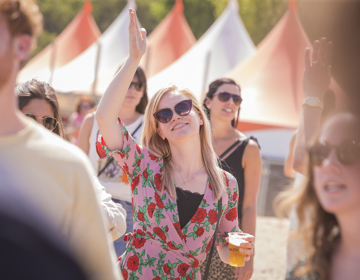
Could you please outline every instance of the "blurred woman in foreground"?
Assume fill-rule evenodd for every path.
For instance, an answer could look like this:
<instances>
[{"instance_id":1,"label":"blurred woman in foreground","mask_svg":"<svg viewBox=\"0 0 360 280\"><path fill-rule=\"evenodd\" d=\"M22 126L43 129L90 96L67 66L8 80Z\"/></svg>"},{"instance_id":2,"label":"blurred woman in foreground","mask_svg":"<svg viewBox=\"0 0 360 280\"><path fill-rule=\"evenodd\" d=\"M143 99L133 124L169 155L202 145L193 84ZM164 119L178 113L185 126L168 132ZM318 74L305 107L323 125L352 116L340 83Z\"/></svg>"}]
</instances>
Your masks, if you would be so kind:
<instances>
[{"instance_id":1,"label":"blurred woman in foreground","mask_svg":"<svg viewBox=\"0 0 360 280\"><path fill-rule=\"evenodd\" d=\"M359 236L360 228L360 189L359 185L360 179L360 117L352 113L340 113L326 121L319 135L309 149L308 175L306 185L299 191L281 201L280 209L287 209L293 204L297 205L296 209L299 221L296 238L301 239L304 245L303 253L299 251L297 265L287 274L287 279L329 279L336 280L357 279L360 272L360 240Z\"/></svg>"}]
</instances>

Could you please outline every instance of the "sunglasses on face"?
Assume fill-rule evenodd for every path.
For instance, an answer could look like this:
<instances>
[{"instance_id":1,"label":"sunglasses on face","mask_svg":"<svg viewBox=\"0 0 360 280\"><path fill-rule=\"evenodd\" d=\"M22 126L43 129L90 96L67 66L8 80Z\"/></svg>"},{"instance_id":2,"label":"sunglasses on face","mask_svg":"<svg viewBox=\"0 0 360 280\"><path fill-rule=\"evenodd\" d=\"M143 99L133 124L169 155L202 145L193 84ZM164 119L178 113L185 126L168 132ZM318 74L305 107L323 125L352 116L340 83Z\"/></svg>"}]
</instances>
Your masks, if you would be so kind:
<instances>
[{"instance_id":1,"label":"sunglasses on face","mask_svg":"<svg viewBox=\"0 0 360 280\"><path fill-rule=\"evenodd\" d=\"M141 82L131 82L129 86L129 90L133 85L134 87L137 91L138 91L142 90L144 86L145 85Z\"/></svg>"},{"instance_id":2,"label":"sunglasses on face","mask_svg":"<svg viewBox=\"0 0 360 280\"><path fill-rule=\"evenodd\" d=\"M56 127L58 123L58 122L55 118L51 117L44 117L42 118L37 116L33 114L24 114L28 117L36 121L41 118L43 126L51 131L53 131Z\"/></svg>"},{"instance_id":3,"label":"sunglasses on face","mask_svg":"<svg viewBox=\"0 0 360 280\"><path fill-rule=\"evenodd\" d=\"M242 100L241 96L236 94L231 94L227 92L219 92L221 93L214 94L214 96L218 96L218 99L222 102L226 102L231 98L236 106L239 106L241 104Z\"/></svg>"},{"instance_id":4,"label":"sunglasses on face","mask_svg":"<svg viewBox=\"0 0 360 280\"><path fill-rule=\"evenodd\" d=\"M173 110L180 116L185 116L189 114L192 108L192 101L190 98L189 100L185 100L178 103L173 107L175 108L166 108L159 110L153 114L156 120L157 120L162 123L166 123L170 122L173 116Z\"/></svg>"},{"instance_id":5,"label":"sunglasses on face","mask_svg":"<svg viewBox=\"0 0 360 280\"><path fill-rule=\"evenodd\" d=\"M310 148L309 151L310 162L315 166L320 166L324 160L328 157L332 150L335 149L336 154L339 162L344 165L351 165L359 161L360 155L360 142L353 140L344 140L338 145L334 146L324 141L320 142L320 141Z\"/></svg>"}]
</instances>

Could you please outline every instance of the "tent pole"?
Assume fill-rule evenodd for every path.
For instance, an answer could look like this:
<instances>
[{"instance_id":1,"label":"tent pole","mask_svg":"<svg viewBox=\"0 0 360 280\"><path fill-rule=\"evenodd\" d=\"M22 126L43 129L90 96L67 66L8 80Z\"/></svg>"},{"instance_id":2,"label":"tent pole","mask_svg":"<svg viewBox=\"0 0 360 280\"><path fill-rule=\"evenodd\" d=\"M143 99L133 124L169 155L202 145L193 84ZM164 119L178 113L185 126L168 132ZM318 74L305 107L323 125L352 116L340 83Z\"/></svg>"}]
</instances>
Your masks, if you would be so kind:
<instances>
[{"instance_id":1,"label":"tent pole","mask_svg":"<svg viewBox=\"0 0 360 280\"><path fill-rule=\"evenodd\" d=\"M51 49L52 49L50 61L50 66L49 64L50 70L50 77L48 82L50 86L52 86L53 78L55 69L56 51L56 45L54 40L51 44Z\"/></svg>"},{"instance_id":2,"label":"tent pole","mask_svg":"<svg viewBox=\"0 0 360 280\"><path fill-rule=\"evenodd\" d=\"M97 52L95 65L94 74L94 80L92 88L92 95L95 96L96 96L96 91L98 79L98 75L100 60L101 48L101 44L98 40L97 42Z\"/></svg>"},{"instance_id":3,"label":"tent pole","mask_svg":"<svg viewBox=\"0 0 360 280\"><path fill-rule=\"evenodd\" d=\"M206 55L205 62L204 76L203 83L200 94L199 96L201 100L199 101L202 101L201 97L202 98L205 92L207 87L209 71L211 55L211 51L209 50Z\"/></svg>"}]
</instances>

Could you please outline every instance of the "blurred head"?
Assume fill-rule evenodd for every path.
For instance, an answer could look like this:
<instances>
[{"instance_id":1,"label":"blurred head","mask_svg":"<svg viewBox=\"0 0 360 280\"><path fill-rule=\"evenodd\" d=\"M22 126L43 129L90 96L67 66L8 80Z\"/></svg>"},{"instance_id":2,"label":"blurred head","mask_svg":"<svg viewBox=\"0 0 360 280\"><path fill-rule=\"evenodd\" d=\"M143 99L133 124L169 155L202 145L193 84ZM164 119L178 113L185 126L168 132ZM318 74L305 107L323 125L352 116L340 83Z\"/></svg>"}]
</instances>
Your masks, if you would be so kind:
<instances>
[{"instance_id":1,"label":"blurred head","mask_svg":"<svg viewBox=\"0 0 360 280\"><path fill-rule=\"evenodd\" d=\"M199 139L201 147L201 154L206 168L210 176L210 180L214 190L214 197L219 198L225 188L222 174L218 165L216 154L213 150L211 142L211 133L210 124L200 104L192 93L185 89L179 89L173 85L158 91L151 99L145 113L145 119L142 142L144 146L154 153L163 158L164 162L164 174L162 182L162 186L167 188L172 196L176 196L175 188L172 183L170 163L172 156L170 147L172 143L178 143L187 139ZM166 123L162 123L155 119L154 114L160 110L168 108L173 109L177 104L185 100L192 100L192 107L189 113L185 115L179 115L176 109L172 110L172 119Z\"/></svg>"},{"instance_id":2,"label":"blurred head","mask_svg":"<svg viewBox=\"0 0 360 280\"><path fill-rule=\"evenodd\" d=\"M92 98L89 97L84 95L83 97L82 95L78 102L76 106L76 112L82 115L83 116L87 115L95 106L95 103Z\"/></svg>"},{"instance_id":3,"label":"blurred head","mask_svg":"<svg viewBox=\"0 0 360 280\"><path fill-rule=\"evenodd\" d=\"M358 118L349 113L340 113L330 118L326 121L316 142L309 151L311 168L310 172L313 177L313 185L317 197L321 206L325 211L336 215L360 209L360 189L359 185L360 179L360 123Z\"/></svg>"},{"instance_id":4,"label":"blurred head","mask_svg":"<svg viewBox=\"0 0 360 280\"><path fill-rule=\"evenodd\" d=\"M0 88L8 81L11 76L15 76L20 67L21 63L26 60L31 49L31 47L35 45L36 40L42 29L42 16L36 4L31 0L0 0L0 82Z\"/></svg>"},{"instance_id":5,"label":"blurred head","mask_svg":"<svg viewBox=\"0 0 360 280\"><path fill-rule=\"evenodd\" d=\"M147 88L147 82L145 74L141 67L138 67L133 78L129 88L126 95L122 106L133 108L135 108L135 111L141 114L144 114L145 112L146 107L148 103Z\"/></svg>"},{"instance_id":6,"label":"blurred head","mask_svg":"<svg viewBox=\"0 0 360 280\"><path fill-rule=\"evenodd\" d=\"M304 265L297 268L296 273L300 276L312 272L318 273L321 279L329 279L331 257L341 237L341 229L337 220L347 214L359 212L360 208L360 189L359 185L360 179L360 119L356 114L348 113L339 113L329 118L324 124L318 136L309 148L309 159L307 179L303 187L299 189L280 203L280 210L296 205L296 210L299 221L297 232L298 237L301 237L305 245L304 252L299 252L299 260L304 253L308 259Z\"/></svg>"},{"instance_id":7,"label":"blurred head","mask_svg":"<svg viewBox=\"0 0 360 280\"><path fill-rule=\"evenodd\" d=\"M15 92L18 98L19 109L25 114L29 117L33 119L55 133L61 137L65 138L65 135L61 117L57 97L54 89L48 84L44 82L38 81L36 79L32 79L32 80L17 86L15 89ZM51 119L52 118L56 119L56 123Z\"/></svg>"},{"instance_id":8,"label":"blurred head","mask_svg":"<svg viewBox=\"0 0 360 280\"><path fill-rule=\"evenodd\" d=\"M214 81L209 85L209 89L206 95L204 102L204 106L207 114L209 118L219 118L231 122L232 126L236 128L238 123L238 118L240 110L240 105L242 100L241 95L241 89L239 85L233 80L228 78L222 78Z\"/></svg>"}]
</instances>

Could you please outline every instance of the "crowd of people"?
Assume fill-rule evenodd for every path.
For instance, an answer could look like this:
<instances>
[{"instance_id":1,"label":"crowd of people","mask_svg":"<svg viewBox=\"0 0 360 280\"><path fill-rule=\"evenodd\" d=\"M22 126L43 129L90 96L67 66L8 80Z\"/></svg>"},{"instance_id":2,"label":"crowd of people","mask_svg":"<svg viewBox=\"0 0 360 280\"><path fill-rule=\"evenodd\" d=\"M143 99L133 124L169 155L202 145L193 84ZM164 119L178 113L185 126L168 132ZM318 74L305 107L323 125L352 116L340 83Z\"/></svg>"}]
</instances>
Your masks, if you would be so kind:
<instances>
[{"instance_id":1,"label":"crowd of people","mask_svg":"<svg viewBox=\"0 0 360 280\"><path fill-rule=\"evenodd\" d=\"M129 56L117 72L97 106L89 97L82 97L69 121L69 128L64 128L55 90L47 83L34 79L16 86L17 74L29 55L41 31L42 17L37 5L31 0L0 0L0 247L0 267L9 279L251 279L254 267L257 196L259 191L262 168L260 145L256 139L239 131L238 124L242 101L241 86L231 79L221 78L210 83L204 100L200 102L189 90L170 85L159 90L152 98L148 99L146 75L138 64L146 51L146 30L139 27L135 11L129 8ZM290 231L296 231L295 240L289 241L288 268L286 279L355 279L359 275L360 245L358 234L360 215L360 189L357 185L360 168L360 120L357 112L346 108L336 114L334 94L330 91L332 44L324 38L314 42L312 56L309 49L305 49L304 89L305 95L299 126L292 140L291 153L285 169L286 175L302 177L293 188L279 197L279 211L291 209ZM238 250L244 254L245 267L236 267L229 265L229 240L227 235L231 233L248 234Z\"/></svg>"}]
</instances>

